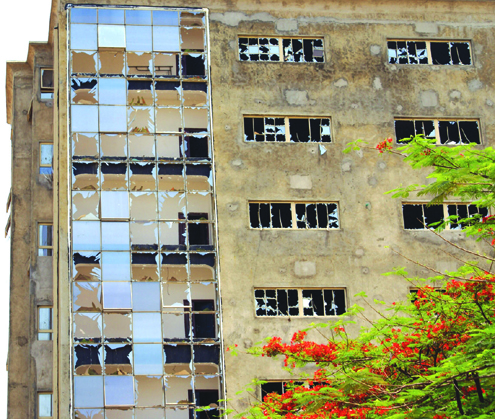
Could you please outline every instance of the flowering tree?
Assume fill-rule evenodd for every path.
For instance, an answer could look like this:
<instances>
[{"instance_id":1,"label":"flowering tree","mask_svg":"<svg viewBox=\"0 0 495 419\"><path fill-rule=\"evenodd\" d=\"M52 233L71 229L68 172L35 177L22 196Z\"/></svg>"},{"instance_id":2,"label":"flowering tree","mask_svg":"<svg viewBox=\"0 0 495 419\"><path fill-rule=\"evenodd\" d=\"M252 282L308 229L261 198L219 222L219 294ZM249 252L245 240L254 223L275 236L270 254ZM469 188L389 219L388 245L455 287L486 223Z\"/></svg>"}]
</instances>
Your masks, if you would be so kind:
<instances>
[{"instance_id":1,"label":"flowering tree","mask_svg":"<svg viewBox=\"0 0 495 419\"><path fill-rule=\"evenodd\" d=\"M434 233L466 255L464 265L456 272L442 273L431 279L444 282L441 290L428 286L421 287L411 301L394 303L380 313L380 319L372 323L355 338L350 337L345 329L349 322L345 317L336 323L311 325L327 334L327 343L321 344L306 340L306 331L297 332L289 343L277 337L269 338L264 346L251 350L254 355L285 358L285 367L296 374L298 383L289 386L284 394L270 394L239 416L246 418L346 418L443 419L473 417L484 419L495 417L495 283L494 258L457 245L442 237L440 232L447 222L460 223L467 234L479 241L486 241L489 251L495 244L494 233L495 217L476 215L465 219L453 217L436 226ZM489 147L481 150L472 145L451 147L435 145L433 141L418 136L395 150L389 138L374 147L381 153L397 154L415 169L429 168L434 182L427 185L410 185L391 191L394 197L406 197L412 192L430 197L432 204L453 196L484 209L495 205L495 150ZM299 366L315 365L315 375L300 380ZM371 148L360 140L349 145L348 151L361 148ZM347 315L364 315L364 310L354 305ZM392 273L410 279L405 269L397 269Z\"/></svg>"}]
</instances>

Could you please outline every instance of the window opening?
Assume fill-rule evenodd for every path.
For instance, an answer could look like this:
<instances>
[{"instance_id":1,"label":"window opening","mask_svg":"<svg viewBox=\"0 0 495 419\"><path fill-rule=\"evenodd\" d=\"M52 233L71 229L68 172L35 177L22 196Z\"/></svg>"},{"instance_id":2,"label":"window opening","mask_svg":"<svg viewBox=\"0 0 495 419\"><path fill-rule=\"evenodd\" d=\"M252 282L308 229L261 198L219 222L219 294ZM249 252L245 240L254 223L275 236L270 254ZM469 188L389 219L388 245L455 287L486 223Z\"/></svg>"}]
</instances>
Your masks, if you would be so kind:
<instances>
[{"instance_id":1,"label":"window opening","mask_svg":"<svg viewBox=\"0 0 495 419\"><path fill-rule=\"evenodd\" d=\"M40 143L40 152L39 173L42 174L49 175L53 173L52 163L53 161L53 143Z\"/></svg>"},{"instance_id":2,"label":"window opening","mask_svg":"<svg viewBox=\"0 0 495 419\"><path fill-rule=\"evenodd\" d=\"M39 229L38 232L38 256L52 256L53 246L53 224L41 223L37 225Z\"/></svg>"},{"instance_id":3,"label":"window opening","mask_svg":"<svg viewBox=\"0 0 495 419\"><path fill-rule=\"evenodd\" d=\"M460 41L400 40L391 40L387 42L388 52L388 59L390 64L419 64L448 65L471 65L472 63L470 47L470 43L466 41Z\"/></svg>"},{"instance_id":4,"label":"window opening","mask_svg":"<svg viewBox=\"0 0 495 419\"><path fill-rule=\"evenodd\" d=\"M53 327L52 324L52 307L38 306L38 340L52 340Z\"/></svg>"},{"instance_id":5,"label":"window opening","mask_svg":"<svg viewBox=\"0 0 495 419\"><path fill-rule=\"evenodd\" d=\"M441 222L451 216L456 216L460 219L471 217L478 214L482 216L488 216L488 208L479 208L474 205L449 203L431 205L419 203L404 203L402 207L403 213L404 229L411 230L434 228L431 224ZM467 226L465 223L448 222L445 228L448 230L461 229Z\"/></svg>"},{"instance_id":6,"label":"window opening","mask_svg":"<svg viewBox=\"0 0 495 419\"><path fill-rule=\"evenodd\" d=\"M239 51L239 60L244 61L286 62L303 62L307 63L314 62L319 63L324 62L324 55L323 38L289 38L267 37L239 37L238 41Z\"/></svg>"},{"instance_id":7,"label":"window opening","mask_svg":"<svg viewBox=\"0 0 495 419\"><path fill-rule=\"evenodd\" d=\"M268 142L331 142L330 118L284 117L280 116L254 117L249 116L244 118L244 127L245 141Z\"/></svg>"},{"instance_id":8,"label":"window opening","mask_svg":"<svg viewBox=\"0 0 495 419\"><path fill-rule=\"evenodd\" d=\"M53 99L54 83L54 73L52 68L40 68L40 90L41 88L40 99L45 100Z\"/></svg>"},{"instance_id":9,"label":"window opening","mask_svg":"<svg viewBox=\"0 0 495 419\"><path fill-rule=\"evenodd\" d=\"M38 393L38 418L52 418L53 414L53 397L52 393L49 393L42 392Z\"/></svg>"},{"instance_id":10,"label":"window opening","mask_svg":"<svg viewBox=\"0 0 495 419\"><path fill-rule=\"evenodd\" d=\"M340 315L346 312L346 298L344 289L306 289L296 288L294 289L255 289L254 292L257 316L318 316L331 316Z\"/></svg>"},{"instance_id":11,"label":"window opening","mask_svg":"<svg viewBox=\"0 0 495 419\"><path fill-rule=\"evenodd\" d=\"M277 203L257 202L251 202L249 205L250 227L256 229L286 228L291 229L335 229L339 228L338 203L317 203L281 202Z\"/></svg>"},{"instance_id":12,"label":"window opening","mask_svg":"<svg viewBox=\"0 0 495 419\"><path fill-rule=\"evenodd\" d=\"M443 145L452 145L467 144L471 143L480 144L481 142L479 120L429 120L413 119L409 120L403 119L396 119L395 123L396 139L398 143L404 143L409 142L410 138L420 134L429 139L436 139L436 144Z\"/></svg>"}]
</instances>

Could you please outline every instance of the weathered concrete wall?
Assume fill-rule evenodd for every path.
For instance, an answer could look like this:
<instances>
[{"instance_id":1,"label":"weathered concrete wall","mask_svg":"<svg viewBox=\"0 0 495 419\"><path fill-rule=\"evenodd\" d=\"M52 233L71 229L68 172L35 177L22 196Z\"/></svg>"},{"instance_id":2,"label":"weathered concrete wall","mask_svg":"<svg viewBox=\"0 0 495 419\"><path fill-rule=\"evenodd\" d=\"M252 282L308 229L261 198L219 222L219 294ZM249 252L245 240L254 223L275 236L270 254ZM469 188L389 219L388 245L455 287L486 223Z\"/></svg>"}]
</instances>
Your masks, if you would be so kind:
<instances>
[{"instance_id":1,"label":"weathered concrete wall","mask_svg":"<svg viewBox=\"0 0 495 419\"><path fill-rule=\"evenodd\" d=\"M361 302L352 296L364 290L370 297L389 301L407 297L409 284L380 274L407 263L384 245L441 270L455 268L456 262L436 250L444 245L441 240L424 231L403 231L401 203L382 194L403 182L424 182L424 173L412 172L396 159L369 153L342 155L346 142L359 138L373 142L394 135L394 117L480 117L484 145L489 144L495 131L493 73L495 3L486 1L310 1L229 1L121 0L119 5L210 7L210 35L214 130L224 343L247 347L269 335L291 336L293 332L307 325L314 318L256 318L254 308L253 287L346 287L349 305ZM69 337L62 334L68 331L69 309L67 271L67 178L66 96L65 1L53 3L59 14L59 36L59 107L60 117L59 178L54 185L60 244L59 280L61 329L59 363L60 416L64 418L70 402ZM333 231L258 231L249 229L248 200L339 201L341 229ZM316 144L244 143L242 116L246 114L273 115L328 116L332 118L332 142L323 155ZM236 38L240 35L324 36L326 62L322 64L239 62ZM386 42L387 38L470 39L473 47L473 66L461 67L420 66L396 66L387 64ZM237 358L226 357L227 396L231 397L254 376L272 379L283 378L279 363L242 355ZM445 236L461 244L472 245L460 232L446 232ZM429 273L412 266L411 273L424 276ZM105 0L99 4L116 4L115 0ZM240 408L246 405L235 401L232 406ZM71 3L93 4L90 0Z\"/></svg>"},{"instance_id":2,"label":"weathered concrete wall","mask_svg":"<svg viewBox=\"0 0 495 419\"><path fill-rule=\"evenodd\" d=\"M39 68L52 66L51 51L47 45L39 44L31 44L27 64L8 64L12 67L11 78L11 123L13 132L12 141L12 197L11 254L11 274L9 339L8 418L37 418L37 391L52 391L52 355L53 341L37 341L38 305L51 305L53 300L53 289L52 256L38 257L38 222L51 222L53 215L51 183L47 183L43 175L40 182L39 167L39 142L52 142L52 122L53 102L49 103L40 100ZM30 107L32 111L31 122L27 121Z\"/></svg>"}]
</instances>

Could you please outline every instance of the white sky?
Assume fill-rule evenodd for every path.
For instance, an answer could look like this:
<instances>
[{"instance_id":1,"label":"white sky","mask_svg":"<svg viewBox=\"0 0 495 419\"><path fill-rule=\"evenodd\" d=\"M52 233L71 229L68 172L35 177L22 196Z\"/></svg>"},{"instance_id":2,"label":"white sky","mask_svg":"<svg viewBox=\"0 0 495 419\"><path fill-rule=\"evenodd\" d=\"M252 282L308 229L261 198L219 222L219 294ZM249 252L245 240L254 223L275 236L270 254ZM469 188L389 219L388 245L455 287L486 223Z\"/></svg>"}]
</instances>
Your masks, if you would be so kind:
<instances>
[{"instance_id":1,"label":"white sky","mask_svg":"<svg viewBox=\"0 0 495 419\"><path fill-rule=\"evenodd\" d=\"M10 127L6 122L5 93L6 61L25 61L27 57L28 45L29 41L47 41L48 35L51 0L36 0L14 1L3 1L2 9L4 18L3 23L0 27L0 38L2 42L0 50L0 131L1 135L0 148L0 155L4 156L0 170L1 179L0 184L0 262L3 267L3 276L0 281L0 318L4 320L0 322L0 418L5 419L7 415L7 378L6 365L8 345L10 266L10 240L3 238L3 230L9 216L4 211L5 205L10 188L10 169L11 155Z\"/></svg>"}]
</instances>

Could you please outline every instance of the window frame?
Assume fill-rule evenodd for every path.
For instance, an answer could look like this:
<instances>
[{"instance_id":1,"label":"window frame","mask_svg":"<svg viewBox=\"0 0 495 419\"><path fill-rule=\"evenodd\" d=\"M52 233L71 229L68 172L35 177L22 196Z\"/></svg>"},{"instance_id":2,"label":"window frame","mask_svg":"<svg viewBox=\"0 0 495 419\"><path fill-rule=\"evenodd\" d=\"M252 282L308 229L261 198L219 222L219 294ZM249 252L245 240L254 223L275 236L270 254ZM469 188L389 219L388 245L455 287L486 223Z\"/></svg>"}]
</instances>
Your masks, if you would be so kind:
<instances>
[{"instance_id":1,"label":"window frame","mask_svg":"<svg viewBox=\"0 0 495 419\"><path fill-rule=\"evenodd\" d=\"M53 418L53 393L48 391L40 391L39 393L38 391L38 396L37 417L40 419L46 419ZM46 396L46 395L50 396L51 414L50 416L41 416L41 410L40 412L41 405L40 400L40 396Z\"/></svg>"},{"instance_id":2,"label":"window frame","mask_svg":"<svg viewBox=\"0 0 495 419\"><path fill-rule=\"evenodd\" d=\"M387 48L386 46L387 56L387 64L391 65L410 66L444 66L457 68L458 67L474 67L474 59L472 45L472 40L468 39L425 39L413 38L409 39L405 38L387 38L386 40ZM417 64L405 63L391 63L390 60L388 44L390 42L426 42L426 47L428 63L424 64L416 63ZM433 43L467 43L469 47L470 56L471 64L436 64L432 62L431 45Z\"/></svg>"},{"instance_id":3,"label":"window frame","mask_svg":"<svg viewBox=\"0 0 495 419\"><path fill-rule=\"evenodd\" d=\"M43 174L48 175L53 174L53 148L54 144L50 142L39 142L39 174ZM49 146L47 145L51 145L52 149L51 158L51 163L50 165L44 164L42 162L42 147L45 146ZM48 168L52 171L49 173L42 173L42 168Z\"/></svg>"},{"instance_id":4,"label":"window frame","mask_svg":"<svg viewBox=\"0 0 495 419\"><path fill-rule=\"evenodd\" d=\"M266 35L241 34L237 36L237 61L242 62L251 62L274 63L283 63L306 64L323 64L327 62L326 58L325 49L325 38L323 35L319 36L304 35L298 36L288 36ZM255 61L247 60L241 60L241 54L239 46L239 41L241 38L268 39L278 39L279 54L279 60L275 61L276 60L259 60ZM323 45L321 48L323 61L321 62L313 61L309 62L305 61L287 61L285 58L283 43L283 39L287 39L294 40L292 39L301 40L309 39L314 40L321 40ZM313 48L313 52L315 51Z\"/></svg>"},{"instance_id":5,"label":"window frame","mask_svg":"<svg viewBox=\"0 0 495 419\"><path fill-rule=\"evenodd\" d=\"M404 117L394 117L395 143L399 145L404 145L408 143L408 141L400 141L397 136L396 123L398 121L406 121L415 123L417 121L429 121L433 122L435 131L435 145L453 147L453 146L470 144L462 142L462 137L460 143L458 144L441 143L440 132L440 128L439 124L441 121L454 122L458 124L461 122L476 122L478 125L478 133L480 141L478 145L484 145L481 124L481 118L435 118L427 117L423 118L419 117L410 118Z\"/></svg>"},{"instance_id":6,"label":"window frame","mask_svg":"<svg viewBox=\"0 0 495 419\"><path fill-rule=\"evenodd\" d=\"M249 200L247 209L249 221L249 230L279 230L284 231L288 230L305 231L332 231L341 230L341 221L339 208L340 206L340 201L326 201L322 200L316 201L309 200L303 201L280 201L274 200L270 201L254 200ZM337 219L338 227L334 228L328 228L330 227L322 228L317 227L315 228L298 228L297 225L298 220L297 219L296 205L299 204L309 205L314 204L335 204L337 211ZM290 204L291 208L291 227L252 227L250 219L250 204Z\"/></svg>"},{"instance_id":7,"label":"window frame","mask_svg":"<svg viewBox=\"0 0 495 419\"><path fill-rule=\"evenodd\" d=\"M53 223L47 222L38 222L38 226L37 230L38 238L37 246L38 250L38 256L53 256L53 237L54 239L53 230ZM41 234L41 230L42 226L47 226L51 227L51 245L42 245L41 242L42 235ZM46 249L48 254L39 254L44 252Z\"/></svg>"},{"instance_id":8,"label":"window frame","mask_svg":"<svg viewBox=\"0 0 495 419\"><path fill-rule=\"evenodd\" d=\"M40 81L39 85L40 89L40 99L43 100L53 100L54 96L54 87L55 83L54 72L54 68L52 67L48 67L42 66L44 67L40 67ZM52 76L53 86L44 86L43 83L43 73L46 71L50 71L52 72Z\"/></svg>"},{"instance_id":9,"label":"window frame","mask_svg":"<svg viewBox=\"0 0 495 419\"><path fill-rule=\"evenodd\" d=\"M401 202L402 208L401 212L402 216L402 227L404 231L428 231L433 228L423 225L423 228L417 229L406 228L404 222L404 205L428 205L428 202L421 201L415 202L413 201ZM448 213L448 205L462 205L466 206L466 210L468 211L469 206L474 205L471 203L461 202L455 201L457 202L446 202L432 205L441 205L443 208L443 221L450 217ZM452 228L450 222L445 225L444 231L462 231L463 227L458 224L459 228ZM491 216L491 211L487 207L487 214ZM425 215L422 207L423 222L424 221ZM469 218L469 211L468 216Z\"/></svg>"},{"instance_id":10,"label":"window frame","mask_svg":"<svg viewBox=\"0 0 495 419\"><path fill-rule=\"evenodd\" d=\"M242 115L242 120L244 143L277 143L282 144L286 143L293 144L330 144L334 143L333 138L334 138L332 129L333 125L331 116L313 115L271 115L249 114ZM285 141L266 141L266 131L262 134L265 138L264 141L257 141L256 139L250 140L246 140L245 128L246 118L263 118L265 121L267 118L278 119L284 119L285 134ZM320 141L291 141L290 136L290 129L289 120L292 119L303 119L308 121L309 133L311 139L311 125L310 120L315 119L321 119L319 120L328 119L329 121L330 141L321 141L321 132L320 135ZM266 128L266 122L264 121L265 128ZM320 129L321 131L321 124Z\"/></svg>"},{"instance_id":11,"label":"window frame","mask_svg":"<svg viewBox=\"0 0 495 419\"><path fill-rule=\"evenodd\" d=\"M348 312L349 305L347 289L346 287L297 287L253 287L254 312L255 318L284 318L282 319L291 318L320 318L324 317L329 318L334 318L342 315L335 314L318 316L319 315L304 315L304 304L303 291L311 290L322 291L322 296L324 299L324 291L334 291L338 290L344 292L344 300L345 302L344 313ZM299 315L294 315L261 315L256 314L257 310L257 305L255 293L258 290L266 291L269 290L283 290L287 291L290 290L297 290L298 294L298 301Z\"/></svg>"},{"instance_id":12,"label":"window frame","mask_svg":"<svg viewBox=\"0 0 495 419\"><path fill-rule=\"evenodd\" d=\"M37 332L38 336L37 340L40 341L52 341L53 339L53 306L47 305L39 305L37 308ZM49 315L51 328L49 329L41 329L40 324L41 317L40 310L43 309L49 309ZM40 334L47 334L49 335L49 339L40 339Z\"/></svg>"}]
</instances>

